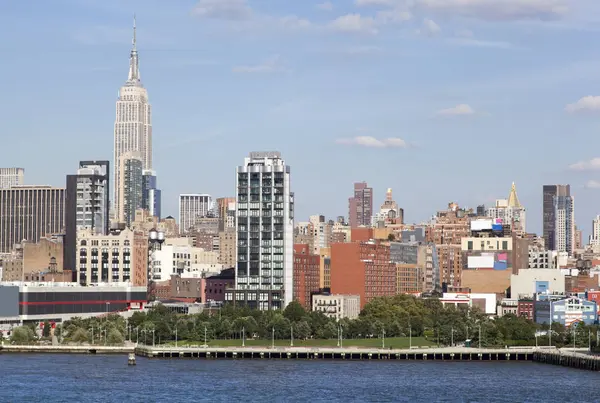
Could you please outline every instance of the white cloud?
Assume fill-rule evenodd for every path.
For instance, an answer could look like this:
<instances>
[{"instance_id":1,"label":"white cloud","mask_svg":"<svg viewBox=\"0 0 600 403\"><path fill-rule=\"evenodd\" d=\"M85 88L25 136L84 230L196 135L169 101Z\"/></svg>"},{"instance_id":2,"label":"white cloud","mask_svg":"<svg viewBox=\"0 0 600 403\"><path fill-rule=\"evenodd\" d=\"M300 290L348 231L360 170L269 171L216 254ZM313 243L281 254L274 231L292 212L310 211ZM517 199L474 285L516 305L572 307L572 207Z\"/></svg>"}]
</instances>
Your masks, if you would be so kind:
<instances>
[{"instance_id":1,"label":"white cloud","mask_svg":"<svg viewBox=\"0 0 600 403\"><path fill-rule=\"evenodd\" d=\"M253 16L253 12L246 0L200 0L193 9L193 13L204 18L209 18L229 20L245 20L249 19Z\"/></svg>"},{"instance_id":2,"label":"white cloud","mask_svg":"<svg viewBox=\"0 0 600 403\"><path fill-rule=\"evenodd\" d=\"M467 104L459 104L454 107L445 109L443 109L437 112L437 115L442 116L462 116L471 115L475 114L475 111Z\"/></svg>"},{"instance_id":3,"label":"white cloud","mask_svg":"<svg viewBox=\"0 0 600 403\"><path fill-rule=\"evenodd\" d=\"M266 60L262 63L257 65L251 65L237 66L232 69L233 73L270 73L283 71L285 70L281 64L279 55L275 55Z\"/></svg>"},{"instance_id":4,"label":"white cloud","mask_svg":"<svg viewBox=\"0 0 600 403\"><path fill-rule=\"evenodd\" d=\"M348 14L339 17L336 19L330 22L329 26L334 30L342 32L351 32L360 33L377 34L378 32L375 20L371 17L364 17L359 14Z\"/></svg>"},{"instance_id":5,"label":"white cloud","mask_svg":"<svg viewBox=\"0 0 600 403\"><path fill-rule=\"evenodd\" d=\"M428 36L434 36L440 33L441 29L439 25L432 20L430 19L424 19L422 25L422 29L421 27L418 31L417 29L417 34Z\"/></svg>"},{"instance_id":6,"label":"white cloud","mask_svg":"<svg viewBox=\"0 0 600 403\"><path fill-rule=\"evenodd\" d=\"M292 15L284 17L279 19L279 22L282 27L292 29L306 29L311 27L312 23L308 20Z\"/></svg>"},{"instance_id":7,"label":"white cloud","mask_svg":"<svg viewBox=\"0 0 600 403\"><path fill-rule=\"evenodd\" d=\"M587 111L591 111L596 112L600 111L600 96L590 96L592 95L583 97L576 102L566 106L565 110L570 113L574 113Z\"/></svg>"},{"instance_id":8,"label":"white cloud","mask_svg":"<svg viewBox=\"0 0 600 403\"><path fill-rule=\"evenodd\" d=\"M318 4L316 7L321 10L326 11L332 11L334 7L332 3L328 1L326 1L326 2Z\"/></svg>"},{"instance_id":9,"label":"white cloud","mask_svg":"<svg viewBox=\"0 0 600 403\"><path fill-rule=\"evenodd\" d=\"M374 148L408 148L408 143L400 138L394 138L378 139L374 137L370 136L358 136L351 138L342 138L335 141L339 144L352 145Z\"/></svg>"},{"instance_id":10,"label":"white cloud","mask_svg":"<svg viewBox=\"0 0 600 403\"><path fill-rule=\"evenodd\" d=\"M360 7L365 6L392 6L398 2L394 0L355 0L354 2L356 6Z\"/></svg>"},{"instance_id":11,"label":"white cloud","mask_svg":"<svg viewBox=\"0 0 600 403\"><path fill-rule=\"evenodd\" d=\"M600 157L597 157L590 160L582 161L572 164L569 167L570 170L577 171L591 171L600 170Z\"/></svg>"},{"instance_id":12,"label":"white cloud","mask_svg":"<svg viewBox=\"0 0 600 403\"><path fill-rule=\"evenodd\" d=\"M569 11L569 0L416 0L416 5L430 11L437 11L452 14L457 14L462 16L490 20L530 20L534 19L545 20L553 20L561 18Z\"/></svg>"},{"instance_id":13,"label":"white cloud","mask_svg":"<svg viewBox=\"0 0 600 403\"><path fill-rule=\"evenodd\" d=\"M589 180L585 185L584 187L590 189L599 189L600 187L600 181L593 180Z\"/></svg>"},{"instance_id":14,"label":"white cloud","mask_svg":"<svg viewBox=\"0 0 600 403\"><path fill-rule=\"evenodd\" d=\"M486 48L507 49L516 49L517 47L509 42L499 41L493 41L481 40L470 38L461 37L463 38L449 38L445 40L450 44L459 46L476 47Z\"/></svg>"}]
</instances>

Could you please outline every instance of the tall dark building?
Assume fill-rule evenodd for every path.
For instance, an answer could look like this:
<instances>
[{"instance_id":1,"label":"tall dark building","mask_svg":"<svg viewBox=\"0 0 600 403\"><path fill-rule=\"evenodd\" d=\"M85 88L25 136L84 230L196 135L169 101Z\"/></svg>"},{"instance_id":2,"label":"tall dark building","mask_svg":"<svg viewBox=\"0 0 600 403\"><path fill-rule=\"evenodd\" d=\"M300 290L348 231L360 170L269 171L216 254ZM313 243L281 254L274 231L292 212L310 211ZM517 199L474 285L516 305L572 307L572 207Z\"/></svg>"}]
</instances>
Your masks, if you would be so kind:
<instances>
[{"instance_id":1,"label":"tall dark building","mask_svg":"<svg viewBox=\"0 0 600 403\"><path fill-rule=\"evenodd\" d=\"M573 198L570 193L570 185L543 185L543 235L546 249L551 250L564 251L572 253L574 246L574 230L575 226L574 219L574 203Z\"/></svg>"},{"instance_id":2,"label":"tall dark building","mask_svg":"<svg viewBox=\"0 0 600 403\"><path fill-rule=\"evenodd\" d=\"M366 182L354 183L354 196L349 199L349 223L352 228L358 227L363 225L370 226L373 212L373 189L369 187Z\"/></svg>"},{"instance_id":3,"label":"tall dark building","mask_svg":"<svg viewBox=\"0 0 600 403\"><path fill-rule=\"evenodd\" d=\"M142 178L142 208L147 210L150 215L161 218L161 191L157 187L157 181L156 172L149 170L144 170Z\"/></svg>"},{"instance_id":4,"label":"tall dark building","mask_svg":"<svg viewBox=\"0 0 600 403\"><path fill-rule=\"evenodd\" d=\"M109 161L81 161L76 175L67 175L65 202L65 236L63 258L64 269L77 273L76 253L77 231L85 228L90 229L96 234L107 235L109 230L110 188L110 174Z\"/></svg>"}]
</instances>

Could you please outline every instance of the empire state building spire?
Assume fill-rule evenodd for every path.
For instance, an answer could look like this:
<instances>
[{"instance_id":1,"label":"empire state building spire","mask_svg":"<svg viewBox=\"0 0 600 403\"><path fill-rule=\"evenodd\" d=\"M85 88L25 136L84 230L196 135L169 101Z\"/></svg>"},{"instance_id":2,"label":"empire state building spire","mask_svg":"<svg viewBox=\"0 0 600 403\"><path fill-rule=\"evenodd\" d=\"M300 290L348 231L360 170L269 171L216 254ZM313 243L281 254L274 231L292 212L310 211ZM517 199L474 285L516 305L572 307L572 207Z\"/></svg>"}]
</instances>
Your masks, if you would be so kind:
<instances>
[{"instance_id":1,"label":"empire state building spire","mask_svg":"<svg viewBox=\"0 0 600 403\"><path fill-rule=\"evenodd\" d=\"M133 29L132 49L130 55L130 65L127 83L129 85L134 85L141 86L141 80L139 68L139 59L137 50L136 29L136 18L134 14Z\"/></svg>"}]
</instances>

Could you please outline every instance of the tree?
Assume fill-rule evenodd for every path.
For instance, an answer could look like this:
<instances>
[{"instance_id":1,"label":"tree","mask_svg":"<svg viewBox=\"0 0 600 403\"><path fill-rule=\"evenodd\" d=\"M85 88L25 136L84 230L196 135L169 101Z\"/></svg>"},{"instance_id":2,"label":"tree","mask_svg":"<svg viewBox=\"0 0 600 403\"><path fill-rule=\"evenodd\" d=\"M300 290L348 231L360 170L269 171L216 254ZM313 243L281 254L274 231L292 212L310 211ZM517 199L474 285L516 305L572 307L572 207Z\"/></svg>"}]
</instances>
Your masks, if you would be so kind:
<instances>
[{"instance_id":1,"label":"tree","mask_svg":"<svg viewBox=\"0 0 600 403\"><path fill-rule=\"evenodd\" d=\"M387 238L389 242L390 241L392 242L396 240L396 238L394 234L392 233L390 233Z\"/></svg>"},{"instance_id":2,"label":"tree","mask_svg":"<svg viewBox=\"0 0 600 403\"><path fill-rule=\"evenodd\" d=\"M121 345L124 343L124 339L122 334L116 329L112 329L108 332L107 339L107 343L110 345Z\"/></svg>"},{"instance_id":3,"label":"tree","mask_svg":"<svg viewBox=\"0 0 600 403\"><path fill-rule=\"evenodd\" d=\"M301 340L305 340L310 336L310 332L311 332L310 326L305 320L298 322L293 325L294 333L294 337Z\"/></svg>"},{"instance_id":4,"label":"tree","mask_svg":"<svg viewBox=\"0 0 600 403\"><path fill-rule=\"evenodd\" d=\"M22 326L14 329L10 339L12 344L16 344L23 345L32 343L35 339L35 335L31 328L27 326Z\"/></svg>"},{"instance_id":5,"label":"tree","mask_svg":"<svg viewBox=\"0 0 600 403\"><path fill-rule=\"evenodd\" d=\"M85 329L79 328L78 328L70 335L69 339L74 342L77 343L83 343L88 341L89 339L88 333Z\"/></svg>"},{"instance_id":6,"label":"tree","mask_svg":"<svg viewBox=\"0 0 600 403\"><path fill-rule=\"evenodd\" d=\"M287 306L284 310L283 315L287 319L292 322L298 322L304 319L306 315L306 311L298 301L295 300L290 303Z\"/></svg>"}]
</instances>

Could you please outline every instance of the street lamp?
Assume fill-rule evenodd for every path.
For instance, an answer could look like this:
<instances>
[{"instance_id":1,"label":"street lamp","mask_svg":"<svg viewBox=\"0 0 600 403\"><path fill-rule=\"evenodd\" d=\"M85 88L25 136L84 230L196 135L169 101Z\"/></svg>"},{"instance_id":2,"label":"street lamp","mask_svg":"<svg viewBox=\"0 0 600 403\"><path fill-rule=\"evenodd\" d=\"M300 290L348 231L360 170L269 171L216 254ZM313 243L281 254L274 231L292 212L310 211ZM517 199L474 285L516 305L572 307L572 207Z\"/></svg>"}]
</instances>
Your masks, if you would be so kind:
<instances>
[{"instance_id":1,"label":"street lamp","mask_svg":"<svg viewBox=\"0 0 600 403\"><path fill-rule=\"evenodd\" d=\"M385 349L385 330L386 329L382 328L382 349Z\"/></svg>"},{"instance_id":2,"label":"street lamp","mask_svg":"<svg viewBox=\"0 0 600 403\"><path fill-rule=\"evenodd\" d=\"M481 324L478 325L479 331L479 349L481 349Z\"/></svg>"},{"instance_id":3,"label":"street lamp","mask_svg":"<svg viewBox=\"0 0 600 403\"><path fill-rule=\"evenodd\" d=\"M291 325L291 341L290 346L293 347L294 345L293 327L293 325Z\"/></svg>"},{"instance_id":4,"label":"street lamp","mask_svg":"<svg viewBox=\"0 0 600 403\"><path fill-rule=\"evenodd\" d=\"M153 348L155 345L155 329L152 329L152 336Z\"/></svg>"},{"instance_id":5,"label":"street lamp","mask_svg":"<svg viewBox=\"0 0 600 403\"><path fill-rule=\"evenodd\" d=\"M92 338L92 346L94 343L94 327L91 327L90 330L91 330Z\"/></svg>"},{"instance_id":6,"label":"street lamp","mask_svg":"<svg viewBox=\"0 0 600 403\"><path fill-rule=\"evenodd\" d=\"M242 332L242 347L245 347L245 327L243 327Z\"/></svg>"},{"instance_id":7,"label":"street lamp","mask_svg":"<svg viewBox=\"0 0 600 403\"><path fill-rule=\"evenodd\" d=\"M409 326L409 349L412 349L412 328L413 327ZM439 334L438 337L439 339Z\"/></svg>"},{"instance_id":8,"label":"street lamp","mask_svg":"<svg viewBox=\"0 0 600 403\"><path fill-rule=\"evenodd\" d=\"M275 333L274 331L274 327L272 327L272 348L276 347L274 345L274 337Z\"/></svg>"},{"instance_id":9,"label":"street lamp","mask_svg":"<svg viewBox=\"0 0 600 403\"><path fill-rule=\"evenodd\" d=\"M452 325L451 330L451 347L454 347L454 329Z\"/></svg>"}]
</instances>

